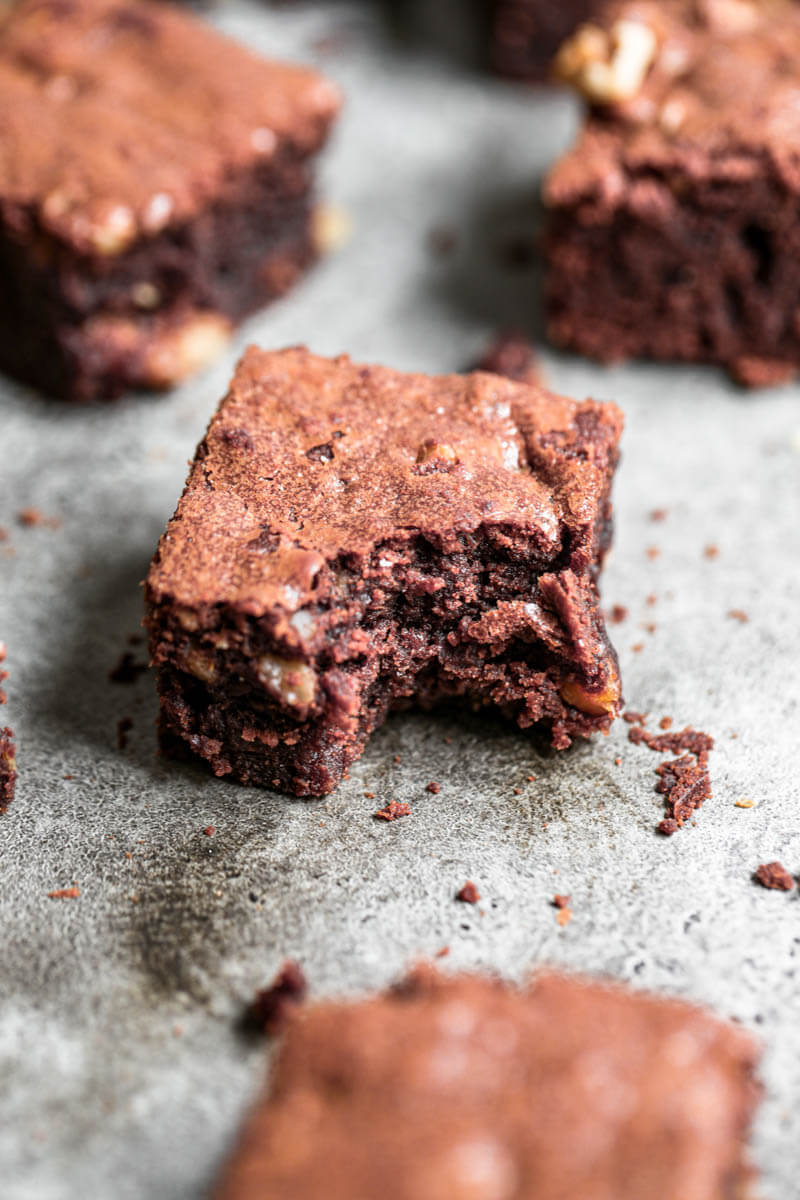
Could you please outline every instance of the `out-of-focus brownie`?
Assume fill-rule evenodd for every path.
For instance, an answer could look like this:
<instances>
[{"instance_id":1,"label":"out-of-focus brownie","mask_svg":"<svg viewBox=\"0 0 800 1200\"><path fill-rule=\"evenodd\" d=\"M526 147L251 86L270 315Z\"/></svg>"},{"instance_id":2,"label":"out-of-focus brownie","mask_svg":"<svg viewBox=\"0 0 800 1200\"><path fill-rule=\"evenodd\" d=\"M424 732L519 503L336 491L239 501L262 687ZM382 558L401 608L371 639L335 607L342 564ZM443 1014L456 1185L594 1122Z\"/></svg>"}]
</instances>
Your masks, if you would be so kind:
<instances>
[{"instance_id":1,"label":"out-of-focus brownie","mask_svg":"<svg viewBox=\"0 0 800 1200\"><path fill-rule=\"evenodd\" d=\"M576 146L552 171L545 189L549 209L547 314L552 341L607 362L637 356L723 364L739 381L756 386L786 379L800 367L800 229L797 219L800 179L796 153L800 130L800 6L790 0L667 0L631 0L611 6L604 24L581 29L559 54L557 68L588 98L592 110Z\"/></svg>"},{"instance_id":2,"label":"out-of-focus brownie","mask_svg":"<svg viewBox=\"0 0 800 1200\"><path fill-rule=\"evenodd\" d=\"M357 1003L320 1003L292 1013L268 1093L255 1108L215 1194L215 1200L566 1200L740 1200L749 1174L744 1141L759 1092L753 1075L758 1053L748 1034L684 1003L576 977L540 973L522 990L479 976L446 977L421 969L395 991Z\"/></svg>"},{"instance_id":3,"label":"out-of-focus brownie","mask_svg":"<svg viewBox=\"0 0 800 1200\"><path fill-rule=\"evenodd\" d=\"M530 82L541 82L549 78L553 59L562 42L572 34L581 22L588 20L600 9L603 0L487 0L491 11L490 58L492 67L500 74Z\"/></svg>"},{"instance_id":4,"label":"out-of-focus brownie","mask_svg":"<svg viewBox=\"0 0 800 1200\"><path fill-rule=\"evenodd\" d=\"M545 722L558 749L608 726L620 707L619 675L598 602L597 575L611 536L610 490L623 418L616 408L589 400L579 403L486 373L430 377L315 356L301 347L271 353L250 348L198 451L186 488L154 559L146 589L151 655L158 668L164 745L189 749L209 761L215 773L297 794L326 795L361 752L371 731L399 704L461 698L477 708L492 707L525 727Z\"/></svg>"},{"instance_id":5,"label":"out-of-focus brownie","mask_svg":"<svg viewBox=\"0 0 800 1200\"><path fill-rule=\"evenodd\" d=\"M17 776L17 768L16 751L13 730L8 727L0 727L0 813L4 813L14 798Z\"/></svg>"},{"instance_id":6,"label":"out-of-focus brownie","mask_svg":"<svg viewBox=\"0 0 800 1200\"><path fill-rule=\"evenodd\" d=\"M311 70L262 60L180 8L147 0L24 0L0 12L0 199L0 367L55 395L78 401L110 397L129 387L163 388L174 383L216 354L239 318L286 290L313 258L310 219L311 158L322 145L340 102L336 89Z\"/></svg>"}]
</instances>

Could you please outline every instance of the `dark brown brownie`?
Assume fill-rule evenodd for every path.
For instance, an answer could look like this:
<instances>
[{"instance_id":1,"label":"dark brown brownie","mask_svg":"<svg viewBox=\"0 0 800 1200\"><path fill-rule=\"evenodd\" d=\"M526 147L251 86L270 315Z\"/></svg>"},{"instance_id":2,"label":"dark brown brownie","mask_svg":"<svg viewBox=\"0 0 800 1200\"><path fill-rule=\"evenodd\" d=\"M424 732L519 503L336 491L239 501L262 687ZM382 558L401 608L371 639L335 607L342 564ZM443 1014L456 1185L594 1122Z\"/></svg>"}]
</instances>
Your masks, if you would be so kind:
<instances>
[{"instance_id":1,"label":"dark brown brownie","mask_svg":"<svg viewBox=\"0 0 800 1200\"><path fill-rule=\"evenodd\" d=\"M448 699L497 710L524 727L545 722L557 749L609 726L619 707L621 685L598 603L597 575L611 536L610 491L623 417L615 407L588 400L581 404L486 373L430 377L315 356L301 347L271 353L250 348L200 446L178 509L159 546L146 585L151 656L158 668L164 745L187 747L207 760L217 774L306 796L330 793L391 709L415 700L426 706Z\"/></svg>"},{"instance_id":2,"label":"dark brown brownie","mask_svg":"<svg viewBox=\"0 0 800 1200\"><path fill-rule=\"evenodd\" d=\"M522 990L478 975L445 977L425 968L390 993L355 1003L319 1003L291 1014L268 1092L256 1106L214 1196L216 1200L559 1200L738 1200L750 1176L744 1143L759 1093L753 1076L758 1053L747 1033L685 1003L579 978L542 972Z\"/></svg>"},{"instance_id":3,"label":"dark brown brownie","mask_svg":"<svg viewBox=\"0 0 800 1200\"><path fill-rule=\"evenodd\" d=\"M0 194L0 367L55 395L80 401L112 396L129 387L168 387L210 358L244 315L286 290L314 256L310 231L310 160L324 140L339 103L337 91L311 70L262 60L179 8L147 0L24 0L7 9L0 6Z\"/></svg>"},{"instance_id":4,"label":"dark brown brownie","mask_svg":"<svg viewBox=\"0 0 800 1200\"><path fill-rule=\"evenodd\" d=\"M562 42L571 35L580 24L592 17L601 6L602 0L488 0L491 11L490 56L491 65L498 73L530 82L541 82L549 78L552 61Z\"/></svg>"},{"instance_id":5,"label":"dark brown brownie","mask_svg":"<svg viewBox=\"0 0 800 1200\"><path fill-rule=\"evenodd\" d=\"M8 727L0 727L0 813L5 813L14 798L16 782L18 777L15 745L13 730Z\"/></svg>"},{"instance_id":6,"label":"dark brown brownie","mask_svg":"<svg viewBox=\"0 0 800 1200\"><path fill-rule=\"evenodd\" d=\"M559 54L558 69L587 95L593 109L575 148L553 169L545 189L549 208L547 316L551 340L606 362L638 356L723 364L742 383L757 385L784 380L800 366L800 229L796 218L800 185L796 151L800 128L800 6L790 0L671 0L665 3L644 0L615 5L603 28L583 28Z\"/></svg>"}]
</instances>

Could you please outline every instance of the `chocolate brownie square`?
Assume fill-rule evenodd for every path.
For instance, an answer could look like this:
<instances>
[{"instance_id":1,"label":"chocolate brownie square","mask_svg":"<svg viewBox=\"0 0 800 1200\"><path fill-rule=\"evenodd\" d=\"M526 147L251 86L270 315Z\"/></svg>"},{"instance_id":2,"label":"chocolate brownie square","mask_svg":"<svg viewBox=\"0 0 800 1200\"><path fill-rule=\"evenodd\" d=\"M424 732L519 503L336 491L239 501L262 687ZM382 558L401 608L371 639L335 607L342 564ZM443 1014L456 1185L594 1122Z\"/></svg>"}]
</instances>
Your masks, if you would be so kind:
<instances>
[{"instance_id":1,"label":"chocolate brownie square","mask_svg":"<svg viewBox=\"0 0 800 1200\"><path fill-rule=\"evenodd\" d=\"M262 60L180 8L150 0L24 0L0 12L0 351L1 368L55 395L81 401L111 397L129 387L162 388L175 383L216 353L241 317L285 291L314 257L310 226L311 160L325 139L340 102L336 89L310 70Z\"/></svg>"},{"instance_id":2,"label":"chocolate brownie square","mask_svg":"<svg viewBox=\"0 0 800 1200\"><path fill-rule=\"evenodd\" d=\"M600 9L602 0L487 0L491 11L490 58L492 67L500 74L530 82L541 82L549 78L552 61L562 42L571 35L582 22L588 20Z\"/></svg>"},{"instance_id":3,"label":"chocolate brownie square","mask_svg":"<svg viewBox=\"0 0 800 1200\"><path fill-rule=\"evenodd\" d=\"M790 0L750 3L746 0L671 0L667 3L644 0L614 5L605 23L583 29L560 52L557 68L590 99L590 115L575 147L552 171L545 189L549 211L547 305L548 332L555 343L606 362L638 356L722 364L740 382L757 385L784 380L800 367L800 227L797 216L800 182L796 153L800 130L800 6Z\"/></svg>"},{"instance_id":4,"label":"chocolate brownie square","mask_svg":"<svg viewBox=\"0 0 800 1200\"><path fill-rule=\"evenodd\" d=\"M746 1163L745 1140L759 1091L753 1077L758 1053L747 1033L687 1004L577 977L542 972L521 990L479 975L446 977L420 969L393 992L358 1002L324 1002L291 1013L268 1094L257 1104L214 1196L216 1200L484 1200L741 1200L751 1172Z\"/></svg>"},{"instance_id":5,"label":"chocolate brownie square","mask_svg":"<svg viewBox=\"0 0 800 1200\"><path fill-rule=\"evenodd\" d=\"M610 490L623 418L613 405L572 401L486 373L430 377L315 356L301 347L269 353L250 348L197 453L183 496L156 553L145 588L151 653L158 670L162 727L166 745L188 748L208 761L217 774L306 796L330 793L392 707L460 698L477 708L492 707L525 727L545 722L557 749L609 726L620 705L619 676L598 603L597 575L611 536Z\"/></svg>"}]
</instances>

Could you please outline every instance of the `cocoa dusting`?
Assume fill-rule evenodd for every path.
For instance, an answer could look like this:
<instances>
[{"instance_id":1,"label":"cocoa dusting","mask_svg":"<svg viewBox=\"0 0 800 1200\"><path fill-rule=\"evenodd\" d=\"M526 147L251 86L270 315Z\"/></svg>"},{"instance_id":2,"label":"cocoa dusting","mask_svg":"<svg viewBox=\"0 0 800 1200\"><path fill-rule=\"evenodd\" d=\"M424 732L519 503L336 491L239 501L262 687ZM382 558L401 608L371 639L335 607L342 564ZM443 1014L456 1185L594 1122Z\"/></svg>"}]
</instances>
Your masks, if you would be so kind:
<instances>
[{"instance_id":1,"label":"cocoa dusting","mask_svg":"<svg viewBox=\"0 0 800 1200\"><path fill-rule=\"evenodd\" d=\"M467 881L456 894L456 900L475 905L481 899L480 894L473 882Z\"/></svg>"},{"instance_id":2,"label":"cocoa dusting","mask_svg":"<svg viewBox=\"0 0 800 1200\"><path fill-rule=\"evenodd\" d=\"M377 811L373 814L375 819L391 822L399 818L410 815L411 809L409 804L392 800L384 808Z\"/></svg>"},{"instance_id":3,"label":"cocoa dusting","mask_svg":"<svg viewBox=\"0 0 800 1200\"><path fill-rule=\"evenodd\" d=\"M754 873L755 879L763 888L786 891L794 889L794 879L779 861L775 861L760 865Z\"/></svg>"},{"instance_id":4,"label":"cocoa dusting","mask_svg":"<svg viewBox=\"0 0 800 1200\"><path fill-rule=\"evenodd\" d=\"M281 1032L292 1010L303 1002L306 997L308 988L305 976L300 966L294 961L288 960L283 965L273 981L268 987L258 991L247 1012L247 1024L271 1036Z\"/></svg>"}]
</instances>

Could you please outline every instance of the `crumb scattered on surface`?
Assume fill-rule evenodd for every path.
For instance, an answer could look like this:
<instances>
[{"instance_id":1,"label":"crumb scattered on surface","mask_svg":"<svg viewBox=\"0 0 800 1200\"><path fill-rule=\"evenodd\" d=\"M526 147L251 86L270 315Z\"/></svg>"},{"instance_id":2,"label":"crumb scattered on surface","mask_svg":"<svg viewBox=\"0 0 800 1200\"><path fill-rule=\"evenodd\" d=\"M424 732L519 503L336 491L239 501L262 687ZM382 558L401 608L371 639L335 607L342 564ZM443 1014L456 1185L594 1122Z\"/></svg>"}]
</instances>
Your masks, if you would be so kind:
<instances>
[{"instance_id":1,"label":"crumb scattered on surface","mask_svg":"<svg viewBox=\"0 0 800 1200\"><path fill-rule=\"evenodd\" d=\"M671 836L678 831L679 827L677 821L672 818L664 818L658 825L656 830L664 836Z\"/></svg>"},{"instance_id":2,"label":"crumb scattered on surface","mask_svg":"<svg viewBox=\"0 0 800 1200\"><path fill-rule=\"evenodd\" d=\"M377 811L373 814L376 819L391 822L402 817L410 815L411 811L411 806L407 803L391 800L384 808Z\"/></svg>"},{"instance_id":3,"label":"crumb scattered on surface","mask_svg":"<svg viewBox=\"0 0 800 1200\"><path fill-rule=\"evenodd\" d=\"M564 927L571 921L573 915L572 911L568 906L559 910L556 915L556 919L559 926Z\"/></svg>"},{"instance_id":4,"label":"crumb scattered on surface","mask_svg":"<svg viewBox=\"0 0 800 1200\"><path fill-rule=\"evenodd\" d=\"M646 598L646 604L651 607L656 605L658 598L656 594L650 593Z\"/></svg>"},{"instance_id":5,"label":"crumb scattered on surface","mask_svg":"<svg viewBox=\"0 0 800 1200\"><path fill-rule=\"evenodd\" d=\"M565 909L569 907L571 900L571 896L566 894L555 894L552 903L558 909Z\"/></svg>"},{"instance_id":6,"label":"crumb scattered on surface","mask_svg":"<svg viewBox=\"0 0 800 1200\"><path fill-rule=\"evenodd\" d=\"M669 716L665 716L660 719L659 724L659 728L665 731L671 729L673 723L673 719Z\"/></svg>"},{"instance_id":7,"label":"crumb scattered on surface","mask_svg":"<svg viewBox=\"0 0 800 1200\"><path fill-rule=\"evenodd\" d=\"M711 544L705 547L703 553L705 558L709 560L716 559L720 553L718 546Z\"/></svg>"},{"instance_id":8,"label":"crumb scattered on surface","mask_svg":"<svg viewBox=\"0 0 800 1200\"><path fill-rule=\"evenodd\" d=\"M79 898L81 894L80 889L76 886L55 890L48 893L48 898L53 899L75 899Z\"/></svg>"},{"instance_id":9,"label":"crumb scattered on surface","mask_svg":"<svg viewBox=\"0 0 800 1200\"><path fill-rule=\"evenodd\" d=\"M440 959L448 956L450 952L450 946L444 946L439 949L436 953L435 958Z\"/></svg>"},{"instance_id":10,"label":"crumb scattered on surface","mask_svg":"<svg viewBox=\"0 0 800 1200\"><path fill-rule=\"evenodd\" d=\"M257 992L247 1012L246 1023L272 1036L281 1031L292 1010L304 1001L308 990L307 980L301 967L296 962L288 960L283 965L269 986Z\"/></svg>"},{"instance_id":11,"label":"crumb scattered on surface","mask_svg":"<svg viewBox=\"0 0 800 1200\"><path fill-rule=\"evenodd\" d=\"M734 806L740 808L745 809L749 809L755 807L755 802L752 800L743 798L736 801L735 802Z\"/></svg>"},{"instance_id":12,"label":"crumb scattered on surface","mask_svg":"<svg viewBox=\"0 0 800 1200\"><path fill-rule=\"evenodd\" d=\"M631 648L633 653L641 653L644 649L644 643L640 642L636 642Z\"/></svg>"},{"instance_id":13,"label":"crumb scattered on surface","mask_svg":"<svg viewBox=\"0 0 800 1200\"><path fill-rule=\"evenodd\" d=\"M530 341L524 334L513 330L498 333L475 364L472 369L494 373L518 382L530 384L539 384L540 378L538 358Z\"/></svg>"},{"instance_id":14,"label":"crumb scattered on surface","mask_svg":"<svg viewBox=\"0 0 800 1200\"><path fill-rule=\"evenodd\" d=\"M611 622L617 624L624 622L628 618L629 611L626 606L620 604L616 604L612 606L609 614Z\"/></svg>"},{"instance_id":15,"label":"crumb scattered on surface","mask_svg":"<svg viewBox=\"0 0 800 1200\"><path fill-rule=\"evenodd\" d=\"M782 864L778 860L769 863L760 865L754 873L754 878L762 887L775 890L788 891L792 890L795 885L794 879Z\"/></svg>"},{"instance_id":16,"label":"crumb scattered on surface","mask_svg":"<svg viewBox=\"0 0 800 1200\"><path fill-rule=\"evenodd\" d=\"M701 752L697 758L690 754L660 764L655 770L660 779L655 789L663 795L668 814L680 827L690 818L693 811L701 806L711 795L711 786L709 773L707 752Z\"/></svg>"},{"instance_id":17,"label":"crumb scattered on surface","mask_svg":"<svg viewBox=\"0 0 800 1200\"><path fill-rule=\"evenodd\" d=\"M622 714L623 720L629 724L637 726L643 726L647 721L649 714L635 710L627 709Z\"/></svg>"},{"instance_id":18,"label":"crumb scattered on surface","mask_svg":"<svg viewBox=\"0 0 800 1200\"><path fill-rule=\"evenodd\" d=\"M481 898L480 894L475 884L471 881L467 881L456 894L456 899L462 902L472 904L476 904Z\"/></svg>"},{"instance_id":19,"label":"crumb scattered on surface","mask_svg":"<svg viewBox=\"0 0 800 1200\"><path fill-rule=\"evenodd\" d=\"M214 835L216 831L215 827L213 825L209 825L204 828L203 832L205 836L210 837Z\"/></svg>"},{"instance_id":20,"label":"crumb scattered on surface","mask_svg":"<svg viewBox=\"0 0 800 1200\"><path fill-rule=\"evenodd\" d=\"M732 609L728 611L728 617L744 624L749 622L749 616L747 612L741 609Z\"/></svg>"},{"instance_id":21,"label":"crumb scattered on surface","mask_svg":"<svg viewBox=\"0 0 800 1200\"><path fill-rule=\"evenodd\" d=\"M125 650L117 664L109 673L108 677L111 682L122 684L133 684L143 672L147 670L147 662L137 662L131 652Z\"/></svg>"},{"instance_id":22,"label":"crumb scattered on surface","mask_svg":"<svg viewBox=\"0 0 800 1200\"><path fill-rule=\"evenodd\" d=\"M364 798L369 799L374 799L376 794L375 793L370 791L366 791L364 794Z\"/></svg>"},{"instance_id":23,"label":"crumb scattered on surface","mask_svg":"<svg viewBox=\"0 0 800 1200\"><path fill-rule=\"evenodd\" d=\"M10 535L8 531L4 526L0 526L0 543L8 541Z\"/></svg>"},{"instance_id":24,"label":"crumb scattered on surface","mask_svg":"<svg viewBox=\"0 0 800 1200\"><path fill-rule=\"evenodd\" d=\"M654 522L662 522L668 517L668 510L663 508L652 509L650 515L650 519Z\"/></svg>"},{"instance_id":25,"label":"crumb scattered on surface","mask_svg":"<svg viewBox=\"0 0 800 1200\"><path fill-rule=\"evenodd\" d=\"M661 552L659 547L653 546L649 546L646 550L646 555L649 560L654 560L659 557Z\"/></svg>"},{"instance_id":26,"label":"crumb scattered on surface","mask_svg":"<svg viewBox=\"0 0 800 1200\"><path fill-rule=\"evenodd\" d=\"M118 750L122 751L127 747L128 741L127 735L133 727L133 720L129 717L123 717L117 723L117 746Z\"/></svg>"},{"instance_id":27,"label":"crumb scattered on surface","mask_svg":"<svg viewBox=\"0 0 800 1200\"><path fill-rule=\"evenodd\" d=\"M32 507L28 507L19 511L17 515L17 519L20 525L28 528L39 527L43 527L55 530L59 529L62 524L61 518L54 516L48 516L41 512L38 508Z\"/></svg>"},{"instance_id":28,"label":"crumb scattered on surface","mask_svg":"<svg viewBox=\"0 0 800 1200\"><path fill-rule=\"evenodd\" d=\"M629 730L628 737L633 744L643 744L655 752L677 754L685 751L696 756L711 751L714 746L714 738L710 735L687 726L683 730L656 734L643 728L638 724Z\"/></svg>"},{"instance_id":29,"label":"crumb scattered on surface","mask_svg":"<svg viewBox=\"0 0 800 1200\"><path fill-rule=\"evenodd\" d=\"M441 790L441 783L434 781L430 781L426 786L425 790L432 794L439 794Z\"/></svg>"}]
</instances>

